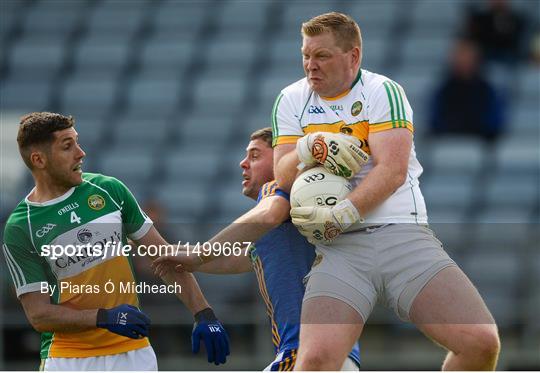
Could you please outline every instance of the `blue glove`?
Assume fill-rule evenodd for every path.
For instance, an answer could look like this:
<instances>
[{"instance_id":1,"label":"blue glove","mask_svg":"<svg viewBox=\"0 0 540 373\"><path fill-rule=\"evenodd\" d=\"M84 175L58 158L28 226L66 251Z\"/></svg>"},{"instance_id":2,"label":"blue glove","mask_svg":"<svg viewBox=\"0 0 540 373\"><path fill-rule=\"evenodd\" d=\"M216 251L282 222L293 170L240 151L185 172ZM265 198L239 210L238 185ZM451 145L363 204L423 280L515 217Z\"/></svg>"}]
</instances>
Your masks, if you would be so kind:
<instances>
[{"instance_id":1,"label":"blue glove","mask_svg":"<svg viewBox=\"0 0 540 373\"><path fill-rule=\"evenodd\" d=\"M150 323L150 318L137 308L128 304L123 304L110 309L99 309L97 315L96 327L106 329L113 333L134 339L140 339L148 336L148 330Z\"/></svg>"},{"instance_id":2,"label":"blue glove","mask_svg":"<svg viewBox=\"0 0 540 373\"><path fill-rule=\"evenodd\" d=\"M211 308L207 308L195 314L195 321L192 333L192 352L195 354L199 353L201 338L203 339L207 352L208 362L210 363L214 362L215 365L224 364L226 361L226 356L230 355L229 342L229 338L225 330L215 315Z\"/></svg>"}]
</instances>

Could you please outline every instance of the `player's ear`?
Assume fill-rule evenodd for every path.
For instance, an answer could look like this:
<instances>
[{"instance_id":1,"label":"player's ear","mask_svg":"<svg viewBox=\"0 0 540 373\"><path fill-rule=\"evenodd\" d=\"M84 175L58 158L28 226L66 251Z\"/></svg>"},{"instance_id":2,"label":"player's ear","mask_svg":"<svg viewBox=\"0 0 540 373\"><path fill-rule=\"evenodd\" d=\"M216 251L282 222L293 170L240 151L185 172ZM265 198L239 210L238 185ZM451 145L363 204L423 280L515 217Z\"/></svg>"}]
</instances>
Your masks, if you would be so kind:
<instances>
[{"instance_id":1,"label":"player's ear","mask_svg":"<svg viewBox=\"0 0 540 373\"><path fill-rule=\"evenodd\" d=\"M360 63L361 57L361 51L359 47L353 47L353 49L351 51L351 56L353 65Z\"/></svg>"},{"instance_id":2,"label":"player's ear","mask_svg":"<svg viewBox=\"0 0 540 373\"><path fill-rule=\"evenodd\" d=\"M33 168L36 169L43 169L46 167L47 163L47 156L46 152L45 152L40 149L32 149L30 156L30 164L31 162Z\"/></svg>"}]
</instances>

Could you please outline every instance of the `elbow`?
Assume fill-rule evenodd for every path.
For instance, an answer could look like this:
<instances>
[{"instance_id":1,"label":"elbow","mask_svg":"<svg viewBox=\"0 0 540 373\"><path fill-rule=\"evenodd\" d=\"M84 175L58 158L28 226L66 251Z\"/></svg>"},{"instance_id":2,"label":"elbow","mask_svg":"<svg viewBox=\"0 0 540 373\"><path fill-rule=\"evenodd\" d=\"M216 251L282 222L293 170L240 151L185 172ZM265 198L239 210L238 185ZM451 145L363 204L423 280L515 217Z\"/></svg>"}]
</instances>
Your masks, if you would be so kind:
<instances>
[{"instance_id":1,"label":"elbow","mask_svg":"<svg viewBox=\"0 0 540 373\"><path fill-rule=\"evenodd\" d=\"M44 319L44 315L39 312L35 312L27 314L27 317L29 322L36 331L41 333L45 332L50 331Z\"/></svg>"},{"instance_id":2,"label":"elbow","mask_svg":"<svg viewBox=\"0 0 540 373\"><path fill-rule=\"evenodd\" d=\"M285 219L281 216L277 214L273 211L270 209L266 211L261 215L260 223L264 225L273 228L279 226Z\"/></svg>"},{"instance_id":3,"label":"elbow","mask_svg":"<svg viewBox=\"0 0 540 373\"><path fill-rule=\"evenodd\" d=\"M406 168L405 170L398 170L395 175L395 184L397 188L398 188L403 185L406 181L408 172Z\"/></svg>"}]
</instances>

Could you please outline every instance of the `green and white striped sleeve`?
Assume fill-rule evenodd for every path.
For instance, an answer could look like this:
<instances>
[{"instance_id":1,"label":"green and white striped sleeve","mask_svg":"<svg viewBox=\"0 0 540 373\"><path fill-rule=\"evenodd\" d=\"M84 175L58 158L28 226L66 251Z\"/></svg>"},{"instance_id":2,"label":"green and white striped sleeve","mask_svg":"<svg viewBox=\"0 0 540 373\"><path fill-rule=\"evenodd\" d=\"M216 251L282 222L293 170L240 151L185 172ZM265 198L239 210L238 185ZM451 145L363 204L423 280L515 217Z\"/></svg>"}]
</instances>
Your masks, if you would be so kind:
<instances>
[{"instance_id":1,"label":"green and white striped sleeve","mask_svg":"<svg viewBox=\"0 0 540 373\"><path fill-rule=\"evenodd\" d=\"M369 107L369 132L377 132L397 128L406 128L413 132L413 112L402 87L394 81L386 80L380 86L376 87L370 98Z\"/></svg>"},{"instance_id":2,"label":"green and white striped sleeve","mask_svg":"<svg viewBox=\"0 0 540 373\"><path fill-rule=\"evenodd\" d=\"M46 271L44 267L46 264L43 257L40 257L25 233L15 225L7 223L4 234L4 242L2 246L2 250L6 261L7 267L16 290L17 298L26 293L40 291L42 282L47 282Z\"/></svg>"}]
</instances>

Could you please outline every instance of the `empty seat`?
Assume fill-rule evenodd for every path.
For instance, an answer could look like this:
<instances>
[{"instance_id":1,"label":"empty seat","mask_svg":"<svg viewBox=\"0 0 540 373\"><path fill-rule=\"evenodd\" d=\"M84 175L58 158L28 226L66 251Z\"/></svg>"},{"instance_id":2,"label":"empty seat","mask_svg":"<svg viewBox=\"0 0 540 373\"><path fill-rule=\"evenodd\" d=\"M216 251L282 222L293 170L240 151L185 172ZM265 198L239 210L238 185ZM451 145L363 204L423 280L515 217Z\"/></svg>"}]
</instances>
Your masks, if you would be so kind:
<instances>
[{"instance_id":1,"label":"empty seat","mask_svg":"<svg viewBox=\"0 0 540 373\"><path fill-rule=\"evenodd\" d=\"M404 44L402 49L403 67L408 71L414 70L415 72L430 71L427 75L431 75L445 65L450 47L451 40L446 38L438 38L425 35L421 37L412 37L407 39Z\"/></svg>"},{"instance_id":2,"label":"empty seat","mask_svg":"<svg viewBox=\"0 0 540 373\"><path fill-rule=\"evenodd\" d=\"M194 144L208 142L215 142L222 143L223 141L227 141L232 132L234 124L231 117L226 115L222 116L218 113L213 113L211 112L207 114L201 113L195 113L178 124L177 129L181 139L182 144Z\"/></svg>"},{"instance_id":3,"label":"empty seat","mask_svg":"<svg viewBox=\"0 0 540 373\"><path fill-rule=\"evenodd\" d=\"M24 21L24 33L31 35L53 35L64 34L69 35L79 24L87 6L87 3L83 1L71 1L65 0L63 1L57 1L49 2L43 1L38 3L30 9Z\"/></svg>"},{"instance_id":4,"label":"empty seat","mask_svg":"<svg viewBox=\"0 0 540 373\"><path fill-rule=\"evenodd\" d=\"M127 64L130 51L130 47L129 43L123 43L118 40L109 40L98 37L84 39L79 45L75 55L75 63L78 69L85 70L96 70L105 69L118 70L122 68Z\"/></svg>"},{"instance_id":5,"label":"empty seat","mask_svg":"<svg viewBox=\"0 0 540 373\"><path fill-rule=\"evenodd\" d=\"M538 109L538 100L534 103L529 104L520 100L511 112L511 116L508 125L508 131L512 134L520 135L537 138L539 137L540 113Z\"/></svg>"},{"instance_id":6,"label":"empty seat","mask_svg":"<svg viewBox=\"0 0 540 373\"><path fill-rule=\"evenodd\" d=\"M302 23L307 21L313 17L325 13L335 11L345 10L343 6L336 1L327 1L323 2L311 2L306 4L305 2L294 2L284 3L284 10L282 18L282 33L286 33L296 37L300 40L301 39L300 30Z\"/></svg>"},{"instance_id":7,"label":"empty seat","mask_svg":"<svg viewBox=\"0 0 540 373\"><path fill-rule=\"evenodd\" d=\"M495 154L495 163L499 170L510 173L513 172L521 171L525 173L538 174L540 165L539 164L540 151L538 138L531 138L526 141L506 141L506 139L501 139L497 146L497 151Z\"/></svg>"},{"instance_id":8,"label":"empty seat","mask_svg":"<svg viewBox=\"0 0 540 373\"><path fill-rule=\"evenodd\" d=\"M204 183L196 184L181 184L177 181L163 183L153 190L152 195L156 197L161 204L166 207L171 220L171 222L182 222L191 223L199 221L201 215L207 207L209 199L209 191L207 187Z\"/></svg>"},{"instance_id":9,"label":"empty seat","mask_svg":"<svg viewBox=\"0 0 540 373\"><path fill-rule=\"evenodd\" d=\"M116 1L110 1L99 4L89 16L89 23L91 28L99 32L113 32L117 34L129 35L133 35L142 24L142 20L146 15L144 11L147 3L142 1L131 2L129 6L125 6L125 2L118 0Z\"/></svg>"},{"instance_id":10,"label":"empty seat","mask_svg":"<svg viewBox=\"0 0 540 373\"><path fill-rule=\"evenodd\" d=\"M107 131L110 127L110 123L105 119L99 116L93 115L84 114L80 115L74 115L75 123L75 128L79 136L79 141L84 150L87 152L87 161L93 159L99 155L91 151L91 149L103 142L110 142L110 140L104 138L106 135ZM73 113L65 113L69 115Z\"/></svg>"},{"instance_id":11,"label":"empty seat","mask_svg":"<svg viewBox=\"0 0 540 373\"><path fill-rule=\"evenodd\" d=\"M219 79L199 79L196 85L194 94L195 110L201 113L209 112L215 115L224 115L236 111L243 100L246 92L246 82L241 80L233 79L227 77L223 77Z\"/></svg>"},{"instance_id":12,"label":"empty seat","mask_svg":"<svg viewBox=\"0 0 540 373\"><path fill-rule=\"evenodd\" d=\"M518 208L522 208L526 210L538 203L538 198L540 194L538 175L532 175L528 177L526 175L519 177L516 175L512 176L499 173L496 177L489 180L486 183L485 201L487 205L492 206L502 207L506 206Z\"/></svg>"},{"instance_id":13,"label":"empty seat","mask_svg":"<svg viewBox=\"0 0 540 373\"><path fill-rule=\"evenodd\" d=\"M397 16L399 16L399 10L400 2L387 0L380 2L347 2L348 9L346 13L352 16L358 23L362 31L363 36L365 35L366 39L375 36L375 34L386 36L389 34Z\"/></svg>"},{"instance_id":14,"label":"empty seat","mask_svg":"<svg viewBox=\"0 0 540 373\"><path fill-rule=\"evenodd\" d=\"M209 183L213 177L217 174L220 160L220 153L204 151L199 147L193 146L179 146L165 155L165 166L170 180L184 180L185 184L191 181L198 184Z\"/></svg>"},{"instance_id":15,"label":"empty seat","mask_svg":"<svg viewBox=\"0 0 540 373\"><path fill-rule=\"evenodd\" d=\"M514 250L522 248L526 245L530 237L530 212L514 209L489 208L482 211L479 215L474 218L475 222L474 226L475 230L471 237L476 242L480 245L485 245L494 248L510 249Z\"/></svg>"},{"instance_id":16,"label":"empty seat","mask_svg":"<svg viewBox=\"0 0 540 373\"><path fill-rule=\"evenodd\" d=\"M52 86L50 81L38 81L34 82L20 81L13 79L8 79L2 83L2 88L0 91L0 99L3 110L9 109L18 110L21 112L30 112L46 110L49 102Z\"/></svg>"},{"instance_id":17,"label":"empty seat","mask_svg":"<svg viewBox=\"0 0 540 373\"><path fill-rule=\"evenodd\" d=\"M206 59L209 64L215 63L221 65L226 65L232 68L248 68L253 61L257 50L256 40L248 36L241 40L233 41L226 38L217 38L211 42L206 51Z\"/></svg>"},{"instance_id":18,"label":"empty seat","mask_svg":"<svg viewBox=\"0 0 540 373\"><path fill-rule=\"evenodd\" d=\"M142 182L147 182L154 169L153 149L144 148L137 146L117 146L107 151L102 153L101 162L101 168L108 174L119 178L127 183L134 180Z\"/></svg>"},{"instance_id":19,"label":"empty seat","mask_svg":"<svg viewBox=\"0 0 540 373\"><path fill-rule=\"evenodd\" d=\"M111 107L114 102L116 91L116 85L114 81L104 80L88 80L83 78L79 79L73 79L67 82L61 96L63 112L78 112L81 110L92 110L94 109L104 111Z\"/></svg>"},{"instance_id":20,"label":"empty seat","mask_svg":"<svg viewBox=\"0 0 540 373\"><path fill-rule=\"evenodd\" d=\"M456 173L473 175L479 172L483 165L485 153L484 152L484 143L479 139L471 137L461 136L446 136L441 138L432 140L430 144L431 150L428 157L430 166L434 172L442 174L447 173Z\"/></svg>"},{"instance_id":21,"label":"empty seat","mask_svg":"<svg viewBox=\"0 0 540 373\"><path fill-rule=\"evenodd\" d=\"M271 66L274 66L278 68L287 68L292 65L302 68L302 51L301 53L302 41L300 37L297 39L284 38L282 39L276 39L270 46L269 55Z\"/></svg>"},{"instance_id":22,"label":"empty seat","mask_svg":"<svg viewBox=\"0 0 540 373\"><path fill-rule=\"evenodd\" d=\"M164 77L160 79L147 78L143 79L135 80L129 88L128 97L128 107L142 107L156 111L169 111L175 109L179 103L180 82Z\"/></svg>"},{"instance_id":23,"label":"empty seat","mask_svg":"<svg viewBox=\"0 0 540 373\"><path fill-rule=\"evenodd\" d=\"M115 141L119 146L127 146L131 145L144 147L150 149L156 149L160 144L164 142L167 136L167 131L168 121L158 117L156 118L121 117L113 128Z\"/></svg>"},{"instance_id":24,"label":"empty seat","mask_svg":"<svg viewBox=\"0 0 540 373\"><path fill-rule=\"evenodd\" d=\"M300 61L297 65L293 65L293 68L282 72L281 73L278 67L263 75L260 87L259 88L259 92L261 100L261 104L267 107L266 111L270 113L273 105L281 90L305 76Z\"/></svg>"},{"instance_id":25,"label":"empty seat","mask_svg":"<svg viewBox=\"0 0 540 373\"><path fill-rule=\"evenodd\" d=\"M520 99L527 100L538 103L538 101L540 98L540 73L539 68L533 65L524 67L520 71L520 76L519 80L520 86Z\"/></svg>"},{"instance_id":26,"label":"empty seat","mask_svg":"<svg viewBox=\"0 0 540 373\"><path fill-rule=\"evenodd\" d=\"M35 77L39 79L45 76L52 77L62 68L65 55L65 51L64 40L59 40L35 37L24 38L17 43L13 48L9 56L9 60L10 72L15 75L31 80Z\"/></svg>"},{"instance_id":27,"label":"empty seat","mask_svg":"<svg viewBox=\"0 0 540 373\"><path fill-rule=\"evenodd\" d=\"M433 175L421 183L422 193L425 199L427 206L433 208L440 208L444 207L462 209L470 206L475 195L475 189L473 179L463 176Z\"/></svg>"},{"instance_id":28,"label":"empty seat","mask_svg":"<svg viewBox=\"0 0 540 373\"><path fill-rule=\"evenodd\" d=\"M242 179L240 175L236 180L231 180L224 184L220 190L219 198L217 199L218 209L218 213L216 219L219 222L229 222L240 216L255 206L255 201L247 197L242 194L241 183Z\"/></svg>"},{"instance_id":29,"label":"empty seat","mask_svg":"<svg viewBox=\"0 0 540 373\"><path fill-rule=\"evenodd\" d=\"M421 0L416 2L412 10L413 25L425 26L429 33L438 31L439 30L457 30L463 18L463 13L464 9L460 3L450 2L435 2L428 0ZM409 3L404 3L403 6L408 7Z\"/></svg>"},{"instance_id":30,"label":"empty seat","mask_svg":"<svg viewBox=\"0 0 540 373\"><path fill-rule=\"evenodd\" d=\"M240 37L245 36L247 32L251 35L257 35L265 27L270 2L249 2L241 0L231 0L233 1L223 2L223 7L219 13L219 19L218 21L219 29L226 33L228 37L234 38L235 36Z\"/></svg>"},{"instance_id":31,"label":"empty seat","mask_svg":"<svg viewBox=\"0 0 540 373\"><path fill-rule=\"evenodd\" d=\"M154 25L158 33L177 32L182 34L185 32L191 32L195 34L205 25L207 10L208 10L207 3L203 2L182 2L172 0L174 1L161 2L154 19Z\"/></svg>"},{"instance_id":32,"label":"empty seat","mask_svg":"<svg viewBox=\"0 0 540 373\"><path fill-rule=\"evenodd\" d=\"M140 59L141 65L141 69L153 72L156 75L160 75L160 72L177 76L182 73L191 61L194 48L192 38L165 40L157 39L151 39L147 41L142 50Z\"/></svg>"}]
</instances>

